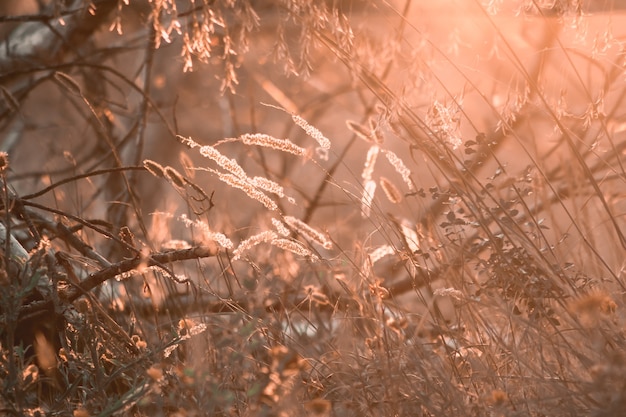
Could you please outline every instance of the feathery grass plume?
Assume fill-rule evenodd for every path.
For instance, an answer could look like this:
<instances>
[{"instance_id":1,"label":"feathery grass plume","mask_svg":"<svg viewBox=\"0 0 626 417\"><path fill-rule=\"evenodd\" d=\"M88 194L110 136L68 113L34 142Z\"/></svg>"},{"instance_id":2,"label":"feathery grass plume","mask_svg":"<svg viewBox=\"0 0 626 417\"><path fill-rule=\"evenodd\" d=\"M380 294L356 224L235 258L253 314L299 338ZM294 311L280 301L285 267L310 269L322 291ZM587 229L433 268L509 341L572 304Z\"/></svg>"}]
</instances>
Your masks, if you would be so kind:
<instances>
[{"instance_id":1,"label":"feathery grass plume","mask_svg":"<svg viewBox=\"0 0 626 417\"><path fill-rule=\"evenodd\" d=\"M351 120L347 120L346 123L347 127L360 138L365 141L369 143L374 143L374 141L371 130L365 127L358 123Z\"/></svg>"},{"instance_id":2,"label":"feathery grass plume","mask_svg":"<svg viewBox=\"0 0 626 417\"><path fill-rule=\"evenodd\" d=\"M160 273L164 276L173 280L178 283L182 284L190 282L189 277L182 275L172 275L168 273L158 266L143 266L145 267L136 268L122 273L114 276L115 281L123 281L128 279L134 276L141 275L151 271Z\"/></svg>"},{"instance_id":3,"label":"feathery grass plume","mask_svg":"<svg viewBox=\"0 0 626 417\"><path fill-rule=\"evenodd\" d=\"M192 227L202 232L203 236L206 240L213 241L217 243L224 248L228 249L232 249L235 245L226 236L221 233L211 231L208 225L200 220L192 220L188 218L186 214L179 215L179 220L187 227Z\"/></svg>"},{"instance_id":4,"label":"feathery grass plume","mask_svg":"<svg viewBox=\"0 0 626 417\"><path fill-rule=\"evenodd\" d=\"M240 165L233 159L227 157L221 153L215 148L209 145L205 145L200 147L200 154L203 156L213 160L215 162L222 168L243 179L247 179L248 177L246 173Z\"/></svg>"},{"instance_id":5,"label":"feathery grass plume","mask_svg":"<svg viewBox=\"0 0 626 417\"><path fill-rule=\"evenodd\" d=\"M361 200L361 217L365 218L369 217L371 212L371 207L373 200L376 188L376 182L373 180L369 180L365 182L365 184Z\"/></svg>"},{"instance_id":6,"label":"feathery grass plume","mask_svg":"<svg viewBox=\"0 0 626 417\"><path fill-rule=\"evenodd\" d=\"M247 194L251 198L258 201L271 211L279 210L277 204L269 197L261 191L256 188L248 181L242 178L232 174L217 172L218 178L230 186L241 190Z\"/></svg>"},{"instance_id":7,"label":"feathery grass plume","mask_svg":"<svg viewBox=\"0 0 626 417\"><path fill-rule=\"evenodd\" d=\"M368 254L369 259L372 265L379 261L381 259L386 256L395 254L396 252L394 248L392 246L388 245L382 245L374 250Z\"/></svg>"},{"instance_id":8,"label":"feathery grass plume","mask_svg":"<svg viewBox=\"0 0 626 417\"><path fill-rule=\"evenodd\" d=\"M161 244L161 250L165 251L166 250L180 250L189 249L192 247L191 246L187 241L178 239L172 239L168 241Z\"/></svg>"},{"instance_id":9,"label":"feathery grass plume","mask_svg":"<svg viewBox=\"0 0 626 417\"><path fill-rule=\"evenodd\" d=\"M380 147L378 145L374 145L369 148L366 158L366 161L363 169L362 176L363 181L366 182L371 180L373 171L374 170L377 158L380 151Z\"/></svg>"},{"instance_id":10,"label":"feathery grass plume","mask_svg":"<svg viewBox=\"0 0 626 417\"><path fill-rule=\"evenodd\" d=\"M387 198L391 203L396 204L400 203L402 201L403 197L401 193L395 185L389 180L385 177L381 177L379 182Z\"/></svg>"},{"instance_id":11,"label":"feathery grass plume","mask_svg":"<svg viewBox=\"0 0 626 417\"><path fill-rule=\"evenodd\" d=\"M291 227L306 238L319 244L326 249L332 249L332 242L322 233L316 230L304 222L299 219L292 216L284 216L284 221Z\"/></svg>"},{"instance_id":12,"label":"feathery grass plume","mask_svg":"<svg viewBox=\"0 0 626 417\"><path fill-rule=\"evenodd\" d=\"M463 292L458 290L454 288L439 288L434 290L433 295L443 297L451 297L454 301L459 302L460 302L465 298Z\"/></svg>"},{"instance_id":13,"label":"feathery grass plume","mask_svg":"<svg viewBox=\"0 0 626 417\"><path fill-rule=\"evenodd\" d=\"M307 150L297 145L288 139L278 139L266 134L245 134L239 137L245 145L253 145L265 147L289 153L299 156L303 156L307 155Z\"/></svg>"},{"instance_id":14,"label":"feathery grass plume","mask_svg":"<svg viewBox=\"0 0 626 417\"><path fill-rule=\"evenodd\" d=\"M191 137L184 137L180 135L176 135L176 139L183 144L191 149L192 149L203 146L198 143L194 141Z\"/></svg>"},{"instance_id":15,"label":"feathery grass plume","mask_svg":"<svg viewBox=\"0 0 626 417\"><path fill-rule=\"evenodd\" d=\"M319 258L299 242L293 240L282 238L277 238L272 241L271 244L277 247L288 251L301 256L309 258L314 261L320 260Z\"/></svg>"},{"instance_id":16,"label":"feathery grass plume","mask_svg":"<svg viewBox=\"0 0 626 417\"><path fill-rule=\"evenodd\" d=\"M384 154L389 162L394 168L398 174L400 174L403 180L412 192L414 189L413 183L410 177L411 176L411 172L406 166L402 160L393 152L389 150L383 150Z\"/></svg>"},{"instance_id":17,"label":"feathery grass plume","mask_svg":"<svg viewBox=\"0 0 626 417\"><path fill-rule=\"evenodd\" d=\"M258 234L252 236L248 238L241 242L233 252L233 261L239 260L244 252L248 251L253 247L262 243L269 243L273 241L278 238L277 234L272 231L265 231Z\"/></svg>"},{"instance_id":18,"label":"feathery grass plume","mask_svg":"<svg viewBox=\"0 0 626 417\"><path fill-rule=\"evenodd\" d=\"M146 159L143 163L144 168L154 176L159 178L163 178L165 175L164 171L164 167L158 163L154 161Z\"/></svg>"},{"instance_id":19,"label":"feathery grass plume","mask_svg":"<svg viewBox=\"0 0 626 417\"><path fill-rule=\"evenodd\" d=\"M316 150L318 157L323 160L328 160L328 152L331 146L331 141L324 136L322 132L307 122L304 118L281 107L272 105L273 104L262 103L263 105L280 110L290 115L295 124L305 131L306 134L317 142L319 146Z\"/></svg>"},{"instance_id":20,"label":"feathery grass plume","mask_svg":"<svg viewBox=\"0 0 626 417\"><path fill-rule=\"evenodd\" d=\"M304 119L302 117L292 113L292 119L294 123L304 130L307 135L316 140L320 147L316 149L319 158L323 160L328 160L328 152L330 148L331 143L329 139L324 136L318 129L311 125Z\"/></svg>"},{"instance_id":21,"label":"feathery grass plume","mask_svg":"<svg viewBox=\"0 0 626 417\"><path fill-rule=\"evenodd\" d=\"M178 171L173 168L167 165L164 169L164 173L167 178L177 187L183 189L185 186L185 181L183 177Z\"/></svg>"},{"instance_id":22,"label":"feathery grass plume","mask_svg":"<svg viewBox=\"0 0 626 417\"><path fill-rule=\"evenodd\" d=\"M168 358L171 354L180 344L182 342L200 334L206 331L208 327L205 323L200 323L192 319L187 318L185 319L181 319L178 324L178 337L171 342L172 344L164 349L164 357Z\"/></svg>"},{"instance_id":23,"label":"feathery grass plume","mask_svg":"<svg viewBox=\"0 0 626 417\"><path fill-rule=\"evenodd\" d=\"M284 192L284 188L275 182L264 177L256 176L250 179L249 178L249 183L255 187L260 189L274 194L282 198L285 196Z\"/></svg>"},{"instance_id":24,"label":"feathery grass plume","mask_svg":"<svg viewBox=\"0 0 626 417\"><path fill-rule=\"evenodd\" d=\"M283 222L275 218L272 218L271 221L273 225L276 229L279 235L286 236L284 237L289 236L290 232Z\"/></svg>"},{"instance_id":25,"label":"feathery grass plume","mask_svg":"<svg viewBox=\"0 0 626 417\"><path fill-rule=\"evenodd\" d=\"M323 135L321 131L316 128L308 123L305 119L300 116L296 114L292 114L292 119L294 123L304 130L306 134L315 140L319 144L322 149L329 150L331 146L331 141Z\"/></svg>"}]
</instances>

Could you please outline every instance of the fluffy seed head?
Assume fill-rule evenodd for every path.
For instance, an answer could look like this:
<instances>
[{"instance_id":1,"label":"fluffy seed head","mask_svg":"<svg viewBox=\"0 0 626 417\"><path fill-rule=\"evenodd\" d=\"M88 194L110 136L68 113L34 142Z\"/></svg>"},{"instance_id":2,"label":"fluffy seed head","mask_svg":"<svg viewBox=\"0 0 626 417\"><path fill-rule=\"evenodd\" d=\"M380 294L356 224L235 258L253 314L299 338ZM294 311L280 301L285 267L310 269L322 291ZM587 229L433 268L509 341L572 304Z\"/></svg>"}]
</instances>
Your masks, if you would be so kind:
<instances>
[{"instance_id":1,"label":"fluffy seed head","mask_svg":"<svg viewBox=\"0 0 626 417\"><path fill-rule=\"evenodd\" d=\"M379 182L386 196L391 203L397 204L401 202L403 197L401 193L395 185L391 181L384 177L381 177Z\"/></svg>"},{"instance_id":2,"label":"fluffy seed head","mask_svg":"<svg viewBox=\"0 0 626 417\"><path fill-rule=\"evenodd\" d=\"M164 176L164 167L158 163L154 161L147 159L143 161L143 165L150 173L156 177L161 178L165 177Z\"/></svg>"},{"instance_id":3,"label":"fluffy seed head","mask_svg":"<svg viewBox=\"0 0 626 417\"><path fill-rule=\"evenodd\" d=\"M165 175L173 184L179 188L184 188L185 186L185 182L183 177L178 171L173 168L169 166L167 166L164 170Z\"/></svg>"},{"instance_id":4,"label":"fluffy seed head","mask_svg":"<svg viewBox=\"0 0 626 417\"><path fill-rule=\"evenodd\" d=\"M291 216L285 216L284 221L291 227L306 238L315 242L321 245L326 249L332 249L332 242L322 233L316 230L310 226L299 219Z\"/></svg>"}]
</instances>

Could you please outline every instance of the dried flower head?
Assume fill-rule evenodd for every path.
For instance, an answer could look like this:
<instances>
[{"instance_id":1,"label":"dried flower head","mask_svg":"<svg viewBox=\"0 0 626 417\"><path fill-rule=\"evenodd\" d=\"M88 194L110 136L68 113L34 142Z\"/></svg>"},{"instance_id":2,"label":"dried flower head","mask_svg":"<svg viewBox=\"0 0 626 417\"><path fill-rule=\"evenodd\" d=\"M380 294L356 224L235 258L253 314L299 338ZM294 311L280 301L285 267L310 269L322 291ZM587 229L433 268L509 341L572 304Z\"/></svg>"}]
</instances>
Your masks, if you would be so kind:
<instances>
[{"instance_id":1,"label":"dried flower head","mask_svg":"<svg viewBox=\"0 0 626 417\"><path fill-rule=\"evenodd\" d=\"M7 152L0 152L0 173L4 173L8 170L9 166L9 157Z\"/></svg>"},{"instance_id":2,"label":"dried flower head","mask_svg":"<svg viewBox=\"0 0 626 417\"><path fill-rule=\"evenodd\" d=\"M305 403L305 408L312 416L319 417L324 417L330 415L331 409L332 409L332 405L330 401L320 398L318 398Z\"/></svg>"},{"instance_id":3,"label":"dried flower head","mask_svg":"<svg viewBox=\"0 0 626 417\"><path fill-rule=\"evenodd\" d=\"M501 406L505 404L508 400L508 396L506 392L498 389L496 389L491 392L491 397L490 395L489 402L491 403L495 406Z\"/></svg>"},{"instance_id":4,"label":"dried flower head","mask_svg":"<svg viewBox=\"0 0 626 417\"><path fill-rule=\"evenodd\" d=\"M617 305L611 296L601 291L595 291L585 295L571 303L570 309L586 321L594 321L598 319L603 315L607 316L616 312Z\"/></svg>"},{"instance_id":5,"label":"dried flower head","mask_svg":"<svg viewBox=\"0 0 626 417\"><path fill-rule=\"evenodd\" d=\"M146 372L150 378L151 378L155 381L159 381L163 379L164 375L164 373L162 367L158 365L152 365Z\"/></svg>"}]
</instances>

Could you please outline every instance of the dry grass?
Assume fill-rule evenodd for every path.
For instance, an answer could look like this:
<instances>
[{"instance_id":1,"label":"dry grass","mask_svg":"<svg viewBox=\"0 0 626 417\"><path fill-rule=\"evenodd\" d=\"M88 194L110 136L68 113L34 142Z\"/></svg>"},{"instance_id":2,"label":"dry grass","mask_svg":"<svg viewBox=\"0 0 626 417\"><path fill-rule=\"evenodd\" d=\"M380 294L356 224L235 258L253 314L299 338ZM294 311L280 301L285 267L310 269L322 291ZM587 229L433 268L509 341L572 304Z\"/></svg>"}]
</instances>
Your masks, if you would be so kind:
<instances>
[{"instance_id":1,"label":"dry grass","mask_svg":"<svg viewBox=\"0 0 626 417\"><path fill-rule=\"evenodd\" d=\"M38 60L18 48L0 55L0 118L1 144L0 283L0 415L143 416L353 416L488 416L619 416L626 410L624 310L624 201L623 53L623 12L583 2L492 1L390 2L247 1L204 3L160 1L147 3L100 0L89 18L82 2L54 2L40 10L7 9L0 25L56 30L72 42ZM28 39L5 31L3 51ZM81 19L94 19L88 33Z\"/></svg>"}]
</instances>

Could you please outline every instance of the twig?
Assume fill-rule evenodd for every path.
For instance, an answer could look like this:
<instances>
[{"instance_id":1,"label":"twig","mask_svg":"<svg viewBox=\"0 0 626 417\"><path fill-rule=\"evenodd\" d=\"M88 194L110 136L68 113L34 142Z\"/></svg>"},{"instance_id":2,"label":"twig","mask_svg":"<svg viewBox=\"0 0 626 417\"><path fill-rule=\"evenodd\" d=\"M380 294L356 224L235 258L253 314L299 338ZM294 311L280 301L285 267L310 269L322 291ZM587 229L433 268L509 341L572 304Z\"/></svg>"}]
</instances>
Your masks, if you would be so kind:
<instances>
[{"instance_id":1,"label":"twig","mask_svg":"<svg viewBox=\"0 0 626 417\"><path fill-rule=\"evenodd\" d=\"M180 261L212 257L217 255L217 249L205 246L199 246L188 249L156 253L150 255L146 258L137 258L123 261L113 264L108 267L91 274L79 283L73 283L73 287L69 289L64 298L71 303L106 281L119 275L130 271L138 267L142 264L149 266L160 266L163 264ZM48 311L51 311L54 307L52 300L45 300L41 301L36 301L24 306L20 310L20 317L22 319Z\"/></svg>"},{"instance_id":2,"label":"twig","mask_svg":"<svg viewBox=\"0 0 626 417\"><path fill-rule=\"evenodd\" d=\"M145 168L142 166L123 166L121 167L116 167L105 169L98 170L85 173L65 178L62 180L52 184L37 192L29 194L24 196L20 198L24 200L29 200L40 196L62 185L79 180L79 179L88 178L93 176L111 173L115 172L135 170L145 171Z\"/></svg>"}]
</instances>

